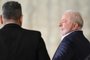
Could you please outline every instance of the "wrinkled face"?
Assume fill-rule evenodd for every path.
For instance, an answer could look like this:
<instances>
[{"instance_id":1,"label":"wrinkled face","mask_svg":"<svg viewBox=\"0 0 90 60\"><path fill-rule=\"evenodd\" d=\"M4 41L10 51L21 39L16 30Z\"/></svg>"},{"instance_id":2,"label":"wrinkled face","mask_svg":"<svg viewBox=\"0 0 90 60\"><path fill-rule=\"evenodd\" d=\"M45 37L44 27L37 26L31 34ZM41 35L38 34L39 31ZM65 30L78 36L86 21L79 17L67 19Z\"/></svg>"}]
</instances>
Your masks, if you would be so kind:
<instances>
[{"instance_id":1,"label":"wrinkled face","mask_svg":"<svg viewBox=\"0 0 90 60\"><path fill-rule=\"evenodd\" d=\"M70 19L70 15L66 14L64 14L61 18L59 26L60 27L60 31L62 36L70 32L74 29L74 25L75 25Z\"/></svg>"}]
</instances>

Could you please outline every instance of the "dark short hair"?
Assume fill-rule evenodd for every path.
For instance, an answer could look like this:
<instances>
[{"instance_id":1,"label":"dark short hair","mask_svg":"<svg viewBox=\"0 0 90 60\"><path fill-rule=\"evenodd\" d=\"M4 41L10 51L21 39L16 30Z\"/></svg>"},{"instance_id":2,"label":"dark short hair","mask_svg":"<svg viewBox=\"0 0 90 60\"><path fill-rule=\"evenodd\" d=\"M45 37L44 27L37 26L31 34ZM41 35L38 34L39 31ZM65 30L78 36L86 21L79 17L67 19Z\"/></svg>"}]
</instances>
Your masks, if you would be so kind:
<instances>
[{"instance_id":1,"label":"dark short hair","mask_svg":"<svg viewBox=\"0 0 90 60\"><path fill-rule=\"evenodd\" d=\"M21 4L15 1L9 1L5 3L4 4L2 7L3 12L2 10L3 14L3 17L6 19L14 19L15 20L20 19L20 18L22 15L22 11Z\"/></svg>"}]
</instances>

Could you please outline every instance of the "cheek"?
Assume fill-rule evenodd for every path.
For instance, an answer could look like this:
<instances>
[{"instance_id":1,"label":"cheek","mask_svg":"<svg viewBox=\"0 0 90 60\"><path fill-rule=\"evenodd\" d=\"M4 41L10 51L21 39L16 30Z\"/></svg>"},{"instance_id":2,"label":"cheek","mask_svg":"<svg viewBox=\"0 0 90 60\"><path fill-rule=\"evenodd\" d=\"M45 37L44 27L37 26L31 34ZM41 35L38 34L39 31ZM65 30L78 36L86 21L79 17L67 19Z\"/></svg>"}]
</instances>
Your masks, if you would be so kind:
<instances>
[{"instance_id":1,"label":"cheek","mask_svg":"<svg viewBox=\"0 0 90 60\"><path fill-rule=\"evenodd\" d=\"M69 32L70 30L69 25L66 24L68 23L63 23L63 25L61 27L60 32L62 36Z\"/></svg>"},{"instance_id":2,"label":"cheek","mask_svg":"<svg viewBox=\"0 0 90 60\"><path fill-rule=\"evenodd\" d=\"M68 25L67 23L63 25L63 30L67 32L68 32L72 30L72 24L69 23Z\"/></svg>"},{"instance_id":3,"label":"cheek","mask_svg":"<svg viewBox=\"0 0 90 60\"><path fill-rule=\"evenodd\" d=\"M65 23L64 25L63 23L63 28L65 29L69 29L70 25L70 24Z\"/></svg>"}]
</instances>

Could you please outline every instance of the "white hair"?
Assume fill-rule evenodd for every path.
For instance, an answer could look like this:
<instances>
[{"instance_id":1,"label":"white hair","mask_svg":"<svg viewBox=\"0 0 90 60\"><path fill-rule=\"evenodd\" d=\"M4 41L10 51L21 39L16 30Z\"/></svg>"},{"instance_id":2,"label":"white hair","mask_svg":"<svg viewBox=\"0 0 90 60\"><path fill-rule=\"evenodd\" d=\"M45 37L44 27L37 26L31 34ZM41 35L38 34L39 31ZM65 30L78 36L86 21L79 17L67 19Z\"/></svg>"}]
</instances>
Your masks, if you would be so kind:
<instances>
[{"instance_id":1,"label":"white hair","mask_svg":"<svg viewBox=\"0 0 90 60\"><path fill-rule=\"evenodd\" d=\"M74 10L68 10L64 13L67 14L70 16L70 20L71 20L76 23L79 24L80 28L84 27L83 26L83 21L82 17L80 13Z\"/></svg>"}]
</instances>

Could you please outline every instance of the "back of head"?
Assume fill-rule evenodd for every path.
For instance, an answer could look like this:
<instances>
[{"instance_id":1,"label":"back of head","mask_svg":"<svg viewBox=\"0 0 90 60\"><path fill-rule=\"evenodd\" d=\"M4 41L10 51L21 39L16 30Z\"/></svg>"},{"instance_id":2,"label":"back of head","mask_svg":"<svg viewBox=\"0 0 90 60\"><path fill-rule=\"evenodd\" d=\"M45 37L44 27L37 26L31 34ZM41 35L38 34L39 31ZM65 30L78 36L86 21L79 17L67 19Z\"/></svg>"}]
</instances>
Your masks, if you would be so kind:
<instances>
[{"instance_id":1,"label":"back of head","mask_svg":"<svg viewBox=\"0 0 90 60\"><path fill-rule=\"evenodd\" d=\"M3 18L10 20L9 19L17 20L21 18L20 17L22 16L22 9L20 3L13 1L9 1L5 3L2 7L3 12L2 10L3 14L2 12Z\"/></svg>"},{"instance_id":2,"label":"back of head","mask_svg":"<svg viewBox=\"0 0 90 60\"><path fill-rule=\"evenodd\" d=\"M66 14L71 18L69 19L75 23L77 23L80 27L81 29L83 26L83 21L82 17L80 13L74 10L68 10L63 14Z\"/></svg>"}]
</instances>

